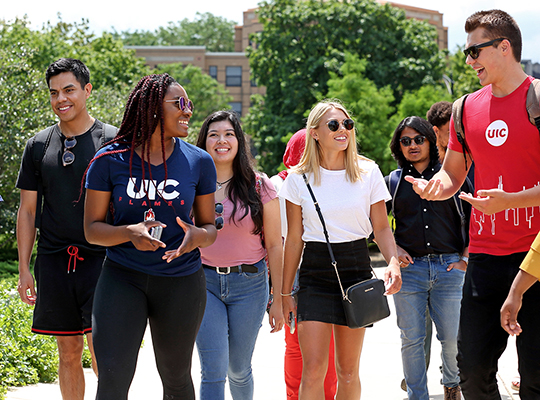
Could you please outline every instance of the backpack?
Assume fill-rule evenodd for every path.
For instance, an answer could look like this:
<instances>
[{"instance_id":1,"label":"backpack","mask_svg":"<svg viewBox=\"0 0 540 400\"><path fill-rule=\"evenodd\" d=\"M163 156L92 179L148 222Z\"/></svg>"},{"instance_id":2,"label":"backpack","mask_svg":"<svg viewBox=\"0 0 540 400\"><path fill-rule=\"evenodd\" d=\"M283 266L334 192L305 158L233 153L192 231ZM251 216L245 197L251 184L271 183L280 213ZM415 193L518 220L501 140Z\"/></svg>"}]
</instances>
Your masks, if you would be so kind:
<instances>
[{"instance_id":1,"label":"backpack","mask_svg":"<svg viewBox=\"0 0 540 400\"><path fill-rule=\"evenodd\" d=\"M540 133L540 79L533 79L530 85L527 93L526 108L531 124L535 125ZM462 117L463 113L464 104L468 94L466 94L454 102L452 106L452 113L455 131L456 131L458 141L462 145L464 158L465 158L465 164L467 167L467 159L466 154L471 152L465 141L465 135L463 121Z\"/></svg>"},{"instance_id":2,"label":"backpack","mask_svg":"<svg viewBox=\"0 0 540 400\"><path fill-rule=\"evenodd\" d=\"M43 192L43 184L41 178L41 168L43 159L51 139L55 125L52 125L34 136L33 151L33 162L35 169L35 174L38 182L37 197L35 219L35 227L40 229L41 223L42 202ZM113 139L116 135L118 129L113 126L102 122L101 144L100 147Z\"/></svg>"},{"instance_id":3,"label":"backpack","mask_svg":"<svg viewBox=\"0 0 540 400\"><path fill-rule=\"evenodd\" d=\"M453 198L456 209L460 218L461 236L463 241L464 247L467 242L467 221L463 207L462 201L459 197L459 191L451 198ZM402 179L401 180L402 169L397 169L390 172L388 182L389 190L392 198L391 203L392 216L393 214L395 217L394 208L395 195L397 192L397 190ZM465 181L470 189L472 188L472 184L467 176Z\"/></svg>"}]
</instances>

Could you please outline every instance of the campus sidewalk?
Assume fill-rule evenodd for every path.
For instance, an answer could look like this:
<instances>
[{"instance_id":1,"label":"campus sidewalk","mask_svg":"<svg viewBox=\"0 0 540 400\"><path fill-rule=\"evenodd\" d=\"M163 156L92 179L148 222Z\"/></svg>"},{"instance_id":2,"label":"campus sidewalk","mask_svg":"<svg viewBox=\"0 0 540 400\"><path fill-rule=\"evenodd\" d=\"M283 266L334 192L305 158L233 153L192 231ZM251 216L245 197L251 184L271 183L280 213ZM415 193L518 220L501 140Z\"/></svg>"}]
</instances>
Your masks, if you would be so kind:
<instances>
[{"instance_id":1,"label":"campus sidewalk","mask_svg":"<svg viewBox=\"0 0 540 400\"><path fill-rule=\"evenodd\" d=\"M391 316L375 324L373 328L367 329L361 358L360 375L362 386L362 400L398 400L407 399L406 393L400 389L400 383L403 378L400 351L400 339L397 325L393 298L390 298ZM268 320L264 319L256 346L253 361L255 385L254 400L267 400L286 399L285 385L283 375L284 337L283 331L271 335ZM144 345L140 352L137 369L129 394L129 400L162 399L161 383L156 369L149 330L144 339ZM517 374L517 361L515 338L510 337L506 350L500 359L498 376L499 388L503 400L519 400L518 394L510 389L511 381ZM7 394L7 400L61 400L60 390L57 384L39 384L11 390ZM431 363L428 373L428 383L431 400L444 400L443 388L440 384L440 344L434 337L433 342ZM97 380L89 368L85 373L87 387L85 400L95 400ZM200 381L200 367L198 357L195 349L193 360L192 373L197 395ZM226 392L226 400L232 400L227 387ZM382 269L376 268L378 276L382 276Z\"/></svg>"}]
</instances>

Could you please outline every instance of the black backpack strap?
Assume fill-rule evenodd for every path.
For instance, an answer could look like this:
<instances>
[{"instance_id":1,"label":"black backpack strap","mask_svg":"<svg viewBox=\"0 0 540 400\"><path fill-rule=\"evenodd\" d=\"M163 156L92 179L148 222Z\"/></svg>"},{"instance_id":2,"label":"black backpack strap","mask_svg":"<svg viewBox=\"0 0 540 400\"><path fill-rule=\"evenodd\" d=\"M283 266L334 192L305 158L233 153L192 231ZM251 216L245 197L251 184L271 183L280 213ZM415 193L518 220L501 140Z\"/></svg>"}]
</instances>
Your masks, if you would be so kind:
<instances>
[{"instance_id":1,"label":"black backpack strap","mask_svg":"<svg viewBox=\"0 0 540 400\"><path fill-rule=\"evenodd\" d=\"M55 125L49 127L35 135L33 139L33 160L37 182L38 183L35 219L35 227L40 229L41 223L42 204L43 194L43 182L41 172L43 159L51 140Z\"/></svg>"},{"instance_id":2,"label":"black backpack strap","mask_svg":"<svg viewBox=\"0 0 540 400\"><path fill-rule=\"evenodd\" d=\"M470 151L465 140L465 134L463 120L463 112L465 101L468 95L467 94L454 101L452 108L452 115L454 124L454 128L456 132L457 138L459 142L462 146L465 162L465 166L467 169L467 154L470 154Z\"/></svg>"},{"instance_id":3,"label":"black backpack strap","mask_svg":"<svg viewBox=\"0 0 540 400\"><path fill-rule=\"evenodd\" d=\"M528 115L530 120L532 124L536 126L540 134L540 79L534 79L531 83L528 90L527 97L526 106Z\"/></svg>"},{"instance_id":4,"label":"black backpack strap","mask_svg":"<svg viewBox=\"0 0 540 400\"><path fill-rule=\"evenodd\" d=\"M394 215L395 217L394 208L395 195L396 193L398 188L401 181L401 177L402 171L401 169L398 169L391 171L389 175L389 188L390 194L392 198L391 203L392 215Z\"/></svg>"},{"instance_id":5,"label":"black backpack strap","mask_svg":"<svg viewBox=\"0 0 540 400\"><path fill-rule=\"evenodd\" d=\"M465 247L467 240L467 231L468 227L467 218L463 206L463 201L459 197L460 191L458 191L453 197L456 209L459 215L460 219L461 235L463 242L463 246ZM468 177L465 178L465 183L471 193L474 193L473 187L472 183Z\"/></svg>"},{"instance_id":6,"label":"black backpack strap","mask_svg":"<svg viewBox=\"0 0 540 400\"><path fill-rule=\"evenodd\" d=\"M101 144L100 146L102 147L109 142L115 138L118 130L119 129L113 126L102 122L102 129Z\"/></svg>"}]
</instances>

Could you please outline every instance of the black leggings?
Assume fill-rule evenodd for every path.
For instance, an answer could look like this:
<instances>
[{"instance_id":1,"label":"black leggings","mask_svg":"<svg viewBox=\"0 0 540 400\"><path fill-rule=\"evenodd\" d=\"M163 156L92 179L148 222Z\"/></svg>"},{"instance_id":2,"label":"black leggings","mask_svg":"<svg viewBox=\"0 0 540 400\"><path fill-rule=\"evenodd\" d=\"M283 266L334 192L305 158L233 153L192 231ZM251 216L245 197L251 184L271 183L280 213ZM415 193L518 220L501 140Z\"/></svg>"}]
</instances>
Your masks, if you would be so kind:
<instances>
[{"instance_id":1,"label":"black leggings","mask_svg":"<svg viewBox=\"0 0 540 400\"><path fill-rule=\"evenodd\" d=\"M150 326L157 366L163 385L163 399L195 399L194 389L191 377L191 359L195 340L204 312L206 301L206 287L205 276L202 268L190 275L181 277L165 277L153 276L124 267L106 259L96 289L92 316L94 345L99 373L97 400L125 400L135 371L139 351L148 319Z\"/></svg>"}]
</instances>

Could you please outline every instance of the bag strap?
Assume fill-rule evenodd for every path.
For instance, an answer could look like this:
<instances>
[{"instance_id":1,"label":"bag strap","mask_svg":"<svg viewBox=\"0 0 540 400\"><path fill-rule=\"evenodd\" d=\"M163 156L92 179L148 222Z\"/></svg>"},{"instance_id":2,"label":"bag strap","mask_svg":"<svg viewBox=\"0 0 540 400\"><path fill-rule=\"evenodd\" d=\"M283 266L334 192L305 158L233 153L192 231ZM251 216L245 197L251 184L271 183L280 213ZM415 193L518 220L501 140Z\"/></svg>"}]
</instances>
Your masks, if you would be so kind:
<instances>
[{"instance_id":1,"label":"bag strap","mask_svg":"<svg viewBox=\"0 0 540 400\"><path fill-rule=\"evenodd\" d=\"M37 197L34 223L36 228L41 228L41 219L43 195L43 184L41 170L43 160L47 149L50 143L54 129L56 125L52 125L41 132L34 137L33 150L33 157L34 171L37 181Z\"/></svg>"},{"instance_id":2,"label":"bag strap","mask_svg":"<svg viewBox=\"0 0 540 400\"><path fill-rule=\"evenodd\" d=\"M527 94L527 98L526 105L528 115L531 123L536 126L540 133L540 79L534 79L531 83L528 90Z\"/></svg>"},{"instance_id":3,"label":"bag strap","mask_svg":"<svg viewBox=\"0 0 540 400\"><path fill-rule=\"evenodd\" d=\"M329 237L325 222L321 211L312 189L304 172L302 176L307 187L311 197L314 203L315 208L321 222L328 250L330 254L332 265L334 267L342 294L343 299L351 303L343 288L338 271L337 266L337 262L335 259L334 255L329 239ZM375 275L373 268L370 265L373 275Z\"/></svg>"},{"instance_id":4,"label":"bag strap","mask_svg":"<svg viewBox=\"0 0 540 400\"><path fill-rule=\"evenodd\" d=\"M397 192L397 190L401 181L401 177L402 171L401 169L397 169L392 171L391 171L389 175L389 186L390 194L392 198L391 202L392 210L392 215L396 216L395 215L394 210L395 195Z\"/></svg>"},{"instance_id":5,"label":"bag strap","mask_svg":"<svg viewBox=\"0 0 540 400\"><path fill-rule=\"evenodd\" d=\"M467 153L471 154L465 139L465 133L463 121L463 112L465 101L468 95L466 94L453 102L452 107L452 115L454 124L454 128L456 132L457 138L459 142L462 146L463 153L465 161L465 166L467 169Z\"/></svg>"}]
</instances>

